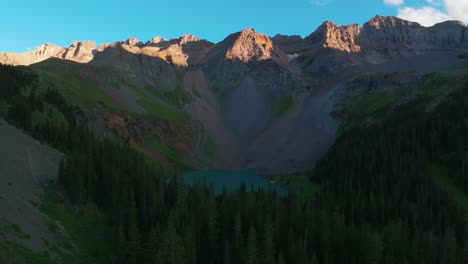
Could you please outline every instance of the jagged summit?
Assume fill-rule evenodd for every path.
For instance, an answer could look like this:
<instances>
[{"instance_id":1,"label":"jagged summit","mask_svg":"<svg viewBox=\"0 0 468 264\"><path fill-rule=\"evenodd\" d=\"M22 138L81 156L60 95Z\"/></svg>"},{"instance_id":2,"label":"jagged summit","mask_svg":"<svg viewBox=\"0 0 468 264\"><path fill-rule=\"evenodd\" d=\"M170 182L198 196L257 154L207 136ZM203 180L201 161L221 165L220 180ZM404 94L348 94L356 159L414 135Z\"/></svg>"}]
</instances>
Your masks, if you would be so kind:
<instances>
[{"instance_id":1,"label":"jagged summit","mask_svg":"<svg viewBox=\"0 0 468 264\"><path fill-rule=\"evenodd\" d=\"M419 23L407 21L393 16L383 16L377 15L364 24L364 27L373 27L379 29L383 28L402 27L402 26L407 27L417 27L421 26Z\"/></svg>"},{"instance_id":2,"label":"jagged summit","mask_svg":"<svg viewBox=\"0 0 468 264\"><path fill-rule=\"evenodd\" d=\"M357 39L362 29L359 24L355 24L342 26L338 25L331 21L326 21L313 33L308 37L307 36L306 40L313 43L318 43L321 48L325 48L334 49L345 52L349 52L358 53L361 51L361 47L357 44Z\"/></svg>"},{"instance_id":3,"label":"jagged summit","mask_svg":"<svg viewBox=\"0 0 468 264\"><path fill-rule=\"evenodd\" d=\"M136 38L132 38L134 37L130 38L129 38L123 42L126 45L131 46L142 47L144 45L141 41Z\"/></svg>"},{"instance_id":4,"label":"jagged summit","mask_svg":"<svg viewBox=\"0 0 468 264\"><path fill-rule=\"evenodd\" d=\"M280 51L275 48L272 40L269 36L256 32L253 28L248 28L230 35L214 47L210 52L207 59L210 61L216 60L217 61L227 60L240 61L245 63L252 62L261 61L269 59L276 59L280 57Z\"/></svg>"},{"instance_id":5,"label":"jagged summit","mask_svg":"<svg viewBox=\"0 0 468 264\"><path fill-rule=\"evenodd\" d=\"M37 54L41 54L48 53L48 52L60 49L62 49L64 48L57 45L50 43L46 43L44 44L43 44L38 47L33 51L32 52Z\"/></svg>"},{"instance_id":6,"label":"jagged summit","mask_svg":"<svg viewBox=\"0 0 468 264\"><path fill-rule=\"evenodd\" d=\"M147 44L157 44L161 42L166 41L166 39L162 37L158 36L156 36L152 38Z\"/></svg>"},{"instance_id":7,"label":"jagged summit","mask_svg":"<svg viewBox=\"0 0 468 264\"><path fill-rule=\"evenodd\" d=\"M179 39L179 43L182 45L187 43L194 42L202 41L202 39L198 37L191 34L186 34L180 38Z\"/></svg>"},{"instance_id":8,"label":"jagged summit","mask_svg":"<svg viewBox=\"0 0 468 264\"><path fill-rule=\"evenodd\" d=\"M269 37L263 34L257 33L253 28L248 28L238 33L233 36L234 43L226 53L226 59L236 60L237 59L244 62L255 61L259 61L269 59L272 57L273 47L273 43Z\"/></svg>"},{"instance_id":9,"label":"jagged summit","mask_svg":"<svg viewBox=\"0 0 468 264\"><path fill-rule=\"evenodd\" d=\"M94 55L94 53L96 50L96 43L93 41L86 40L82 42L76 41L75 40L71 46L56 54L52 57L55 57L63 59L70 60L82 63L86 63L92 60Z\"/></svg>"}]
</instances>

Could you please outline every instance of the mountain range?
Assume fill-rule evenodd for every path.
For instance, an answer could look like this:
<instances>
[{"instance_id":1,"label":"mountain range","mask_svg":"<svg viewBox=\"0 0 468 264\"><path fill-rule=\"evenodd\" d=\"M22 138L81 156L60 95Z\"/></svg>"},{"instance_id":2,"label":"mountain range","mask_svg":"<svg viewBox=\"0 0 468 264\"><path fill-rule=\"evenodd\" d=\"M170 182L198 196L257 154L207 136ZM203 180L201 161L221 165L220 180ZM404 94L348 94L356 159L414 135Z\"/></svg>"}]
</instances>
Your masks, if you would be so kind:
<instances>
[{"instance_id":1,"label":"mountain range","mask_svg":"<svg viewBox=\"0 0 468 264\"><path fill-rule=\"evenodd\" d=\"M219 52L224 52L222 56L228 60L239 60L245 62L273 59L277 61L285 55L290 59L302 56L327 48L349 53L356 53L365 61L371 63L377 63L376 58L383 60L401 53L416 54L420 52L439 49L456 48L468 48L468 33L466 25L459 21L448 21L437 24L431 27L424 27L417 23L407 21L394 17L376 16L361 26L357 24L341 26L329 21L324 22L316 31L304 38L297 36L278 35L271 37L258 33L253 29L247 29L230 35L220 43L215 44L192 35L187 34L179 38L168 40L161 37L155 37L145 43L133 38L113 43L107 43L97 46L95 42L86 40L82 42L75 41L70 47L66 48L49 43L41 45L35 50L22 53L0 53L0 62L4 64L21 65L30 65L51 58L58 58L83 63L91 62L95 55L109 48L121 47L128 52L160 58L167 61L171 58L171 63L181 66L197 65L205 63L211 59Z\"/></svg>"},{"instance_id":2,"label":"mountain range","mask_svg":"<svg viewBox=\"0 0 468 264\"><path fill-rule=\"evenodd\" d=\"M394 17L376 16L361 26L357 24L341 26L329 21L325 22L307 37L277 35L272 37L247 29L230 35L217 44L189 35L169 40L157 36L145 43L133 38L113 43L97 45L91 41L75 42L67 48L45 43L36 50L23 53L0 53L0 64L28 65L39 74L43 89L54 87L61 89L64 94L82 108L80 119L83 125L106 137L130 140L134 146L160 161L167 163L179 162L191 167L204 167L226 169L251 169L266 173L275 173L302 170L309 167L329 148L341 131L361 119L350 109L362 98L382 97L385 109L389 111L413 95L409 90L430 77L429 73L450 70L456 76L468 48L468 31L466 25L457 21L448 21L428 27ZM400 93L405 95L395 99L391 96Z\"/></svg>"},{"instance_id":3,"label":"mountain range","mask_svg":"<svg viewBox=\"0 0 468 264\"><path fill-rule=\"evenodd\" d=\"M145 43L133 38L118 42L98 45L91 41L75 42L67 48L45 43L36 50L20 54L0 53L0 248L0 263L293 263L297 264L338 263L468 263L468 173L468 44L467 27L458 21L449 21L428 27L393 17L376 16L362 26L357 24L342 26L326 21L307 37L278 35L271 37L249 28L232 34L217 44L190 35L168 40L157 36Z\"/></svg>"}]
</instances>

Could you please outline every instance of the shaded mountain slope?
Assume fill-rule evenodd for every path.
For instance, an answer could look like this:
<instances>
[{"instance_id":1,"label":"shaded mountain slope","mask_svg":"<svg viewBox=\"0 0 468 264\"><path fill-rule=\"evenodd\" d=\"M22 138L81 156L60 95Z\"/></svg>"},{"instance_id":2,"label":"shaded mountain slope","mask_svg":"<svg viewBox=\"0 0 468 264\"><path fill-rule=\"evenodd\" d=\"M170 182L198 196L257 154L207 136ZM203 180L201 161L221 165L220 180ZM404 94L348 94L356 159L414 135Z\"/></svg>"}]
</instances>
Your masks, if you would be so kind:
<instances>
[{"instance_id":1,"label":"shaded mountain slope","mask_svg":"<svg viewBox=\"0 0 468 264\"><path fill-rule=\"evenodd\" d=\"M41 143L8 124L2 119L0 119L0 143L2 146L1 150L0 169L0 191L1 195L0 204L0 236L4 239L12 240L24 245L38 252L47 249L44 239L51 239L52 236L48 230L47 224L48 218L37 206L41 202L41 198L44 192L43 187L52 182L57 182L58 176L59 163L63 156L61 153ZM17 226L16 231L9 229L13 222Z\"/></svg>"}]
</instances>

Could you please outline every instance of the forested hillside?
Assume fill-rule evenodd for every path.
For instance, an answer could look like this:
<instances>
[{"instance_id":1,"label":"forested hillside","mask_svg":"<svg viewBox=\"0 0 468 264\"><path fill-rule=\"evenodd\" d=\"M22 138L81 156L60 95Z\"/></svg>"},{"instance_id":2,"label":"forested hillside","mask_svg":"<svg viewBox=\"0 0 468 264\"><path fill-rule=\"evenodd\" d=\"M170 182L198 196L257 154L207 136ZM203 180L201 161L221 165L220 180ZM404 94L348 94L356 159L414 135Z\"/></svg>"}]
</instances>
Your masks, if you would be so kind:
<instances>
[{"instance_id":1,"label":"forested hillside","mask_svg":"<svg viewBox=\"0 0 468 264\"><path fill-rule=\"evenodd\" d=\"M330 264L335 263L468 263L468 217L467 204L463 204L438 183L437 176L431 170L435 165L445 169L449 182L461 189L461 195L468 194L467 172L468 122L464 114L468 105L468 86L459 89L431 113L401 109L386 124L354 129L341 136L330 150L315 166L311 164L310 180L321 184L321 191L309 199L293 194L286 197L262 190L247 192L245 186L232 193L226 191L217 196L209 186L186 187L179 175L166 175L160 165L150 162L124 142L110 141L99 138L77 125L74 118L79 108L69 104L59 92L53 90L37 93L37 76L25 68L0 66L0 109L5 109L6 119L66 154L60 169L60 181L73 205L79 208L91 203L95 204L110 217L117 242L112 256L101 259L102 263L110 263L113 258L119 263L278 263ZM36 119L37 113L48 118Z\"/></svg>"}]
</instances>

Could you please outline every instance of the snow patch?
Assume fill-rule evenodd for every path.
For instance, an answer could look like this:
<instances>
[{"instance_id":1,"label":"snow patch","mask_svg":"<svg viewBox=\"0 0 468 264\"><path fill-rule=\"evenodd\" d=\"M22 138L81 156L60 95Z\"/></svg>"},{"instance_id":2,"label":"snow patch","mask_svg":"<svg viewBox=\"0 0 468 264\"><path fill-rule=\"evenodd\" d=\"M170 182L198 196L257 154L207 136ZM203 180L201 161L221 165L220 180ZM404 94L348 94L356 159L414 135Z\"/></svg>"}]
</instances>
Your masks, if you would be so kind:
<instances>
[{"instance_id":1,"label":"snow patch","mask_svg":"<svg viewBox=\"0 0 468 264\"><path fill-rule=\"evenodd\" d=\"M290 54L286 55L288 56L288 61L290 61L296 59L300 56L298 53L293 53L295 54Z\"/></svg>"}]
</instances>

